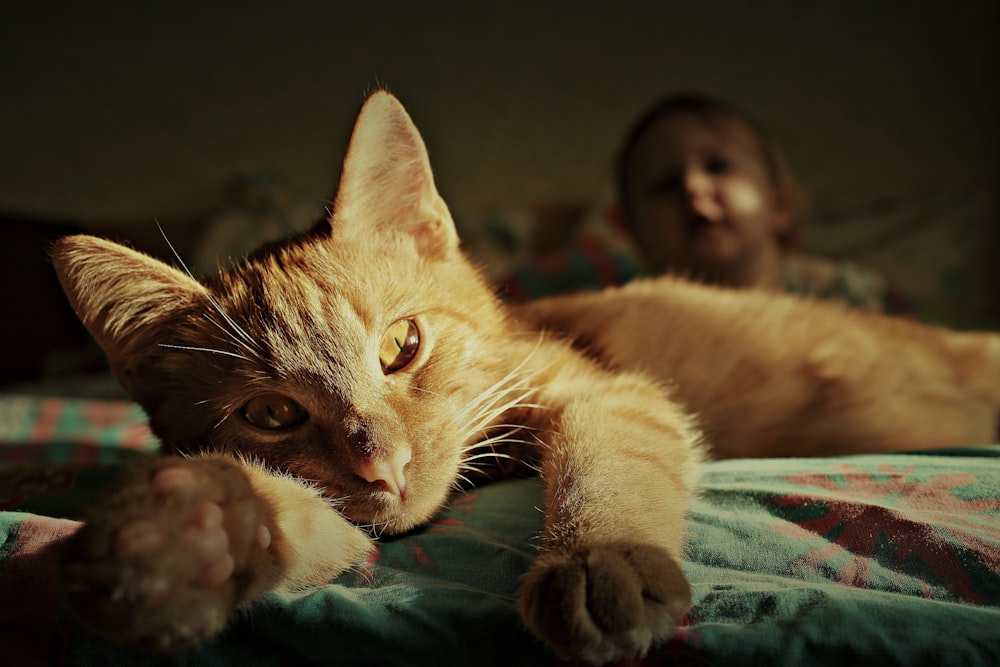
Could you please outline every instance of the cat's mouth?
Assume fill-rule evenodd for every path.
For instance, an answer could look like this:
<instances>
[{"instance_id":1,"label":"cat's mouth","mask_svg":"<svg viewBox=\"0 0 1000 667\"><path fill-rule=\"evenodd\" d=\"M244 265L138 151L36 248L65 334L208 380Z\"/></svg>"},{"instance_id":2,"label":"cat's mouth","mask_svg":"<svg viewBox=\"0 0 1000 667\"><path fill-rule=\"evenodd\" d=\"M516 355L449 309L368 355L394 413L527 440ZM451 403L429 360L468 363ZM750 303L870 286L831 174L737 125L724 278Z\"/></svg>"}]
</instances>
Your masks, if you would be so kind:
<instances>
[{"instance_id":1,"label":"cat's mouth","mask_svg":"<svg viewBox=\"0 0 1000 667\"><path fill-rule=\"evenodd\" d=\"M397 535L411 530L415 527L425 523L435 512L430 512L415 510L410 506L404 504L399 498L387 493L380 493L384 502L379 502L376 495L364 502L340 508L342 512L347 519L376 538L386 535Z\"/></svg>"},{"instance_id":2,"label":"cat's mouth","mask_svg":"<svg viewBox=\"0 0 1000 667\"><path fill-rule=\"evenodd\" d=\"M391 481L379 479L373 482L369 482L371 494L386 494L390 497L389 502L392 502L392 497L396 498L401 502L405 502L407 498L407 490L405 480L402 480L398 483Z\"/></svg>"},{"instance_id":3,"label":"cat's mouth","mask_svg":"<svg viewBox=\"0 0 1000 667\"><path fill-rule=\"evenodd\" d=\"M319 462L315 460L299 461L284 468L292 474L306 480L330 500L331 506L347 519L361 528L383 534L395 534L406 531L434 515L447 499L449 487L435 483L436 476L427 474L424 466L420 466L408 452L401 454L397 452L385 458L386 464L371 464L371 469L355 460L348 465Z\"/></svg>"},{"instance_id":4,"label":"cat's mouth","mask_svg":"<svg viewBox=\"0 0 1000 667\"><path fill-rule=\"evenodd\" d=\"M353 494L336 496L327 494L334 502L335 507L347 518L352 522L362 526L379 523L389 524L393 522L395 517L403 512L405 505L405 501L397 495L382 490L372 490Z\"/></svg>"}]
</instances>

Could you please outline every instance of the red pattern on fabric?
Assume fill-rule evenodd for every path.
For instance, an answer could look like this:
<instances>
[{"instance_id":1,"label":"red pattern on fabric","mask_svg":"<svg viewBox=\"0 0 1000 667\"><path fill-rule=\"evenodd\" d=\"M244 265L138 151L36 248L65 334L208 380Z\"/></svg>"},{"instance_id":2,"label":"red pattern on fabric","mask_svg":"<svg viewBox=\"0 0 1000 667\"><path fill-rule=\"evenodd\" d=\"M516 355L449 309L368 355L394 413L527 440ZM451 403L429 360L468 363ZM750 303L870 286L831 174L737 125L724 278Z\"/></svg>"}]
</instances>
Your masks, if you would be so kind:
<instances>
[{"instance_id":1,"label":"red pattern on fabric","mask_svg":"<svg viewBox=\"0 0 1000 667\"><path fill-rule=\"evenodd\" d=\"M978 518L1000 509L1000 497L964 499L956 494L956 489L976 482L976 476L968 472L939 474L927 480L911 477L914 467L879 466L879 476L845 463L835 474L809 473L787 477L795 485L817 488L831 493L811 495L787 494L774 498L775 505L793 508L825 507L826 511L818 516L775 526L776 531L800 538L803 532L829 537L829 542L805 552L793 566L792 571L814 569L847 558L847 563L837 571L837 583L854 587L865 587L869 581L879 539L889 545L898 568L909 558L919 558L938 575L950 592L969 602L980 602L979 596L963 565L960 550L964 548L992 570L1000 572L1000 556L993 545L1000 540L1000 529ZM931 591L927 581L923 581L923 595L930 597Z\"/></svg>"},{"instance_id":2,"label":"red pattern on fabric","mask_svg":"<svg viewBox=\"0 0 1000 667\"><path fill-rule=\"evenodd\" d=\"M61 599L57 592L56 568L59 548L62 540L75 532L80 524L74 521L37 517L29 517L19 525L12 553L8 554L0 571L0 587L6 599L17 601L0 606L0 625L8 633L13 627L18 630L4 650L5 665L50 665L64 662L62 642L53 636Z\"/></svg>"},{"instance_id":3,"label":"red pattern on fabric","mask_svg":"<svg viewBox=\"0 0 1000 667\"><path fill-rule=\"evenodd\" d=\"M40 466L5 468L0 468L0 510L7 510L15 507L27 499L66 493L74 486L77 470L68 466L50 465L52 466Z\"/></svg>"}]
</instances>

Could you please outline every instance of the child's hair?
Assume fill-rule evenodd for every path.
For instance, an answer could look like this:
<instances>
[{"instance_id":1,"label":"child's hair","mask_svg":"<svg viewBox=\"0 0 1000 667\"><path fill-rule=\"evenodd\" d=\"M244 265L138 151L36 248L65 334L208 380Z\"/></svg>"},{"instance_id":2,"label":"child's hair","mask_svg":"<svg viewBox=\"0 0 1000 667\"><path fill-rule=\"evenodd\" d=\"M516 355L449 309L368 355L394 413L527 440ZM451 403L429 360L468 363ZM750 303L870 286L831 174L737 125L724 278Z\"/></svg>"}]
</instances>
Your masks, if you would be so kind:
<instances>
[{"instance_id":1,"label":"child's hair","mask_svg":"<svg viewBox=\"0 0 1000 667\"><path fill-rule=\"evenodd\" d=\"M697 117L715 130L727 123L736 123L746 128L755 140L773 186L780 200L787 210L791 223L786 230L777 235L780 246L785 249L793 247L797 242L796 222L804 207L804 200L799 186L777 146L763 129L745 113L726 103L707 96L691 93L669 95L660 99L636 120L626 134L617 154L614 166L615 189L625 228L633 232L634 218L629 191L629 162L639 142L651 126L668 115L685 114Z\"/></svg>"}]
</instances>

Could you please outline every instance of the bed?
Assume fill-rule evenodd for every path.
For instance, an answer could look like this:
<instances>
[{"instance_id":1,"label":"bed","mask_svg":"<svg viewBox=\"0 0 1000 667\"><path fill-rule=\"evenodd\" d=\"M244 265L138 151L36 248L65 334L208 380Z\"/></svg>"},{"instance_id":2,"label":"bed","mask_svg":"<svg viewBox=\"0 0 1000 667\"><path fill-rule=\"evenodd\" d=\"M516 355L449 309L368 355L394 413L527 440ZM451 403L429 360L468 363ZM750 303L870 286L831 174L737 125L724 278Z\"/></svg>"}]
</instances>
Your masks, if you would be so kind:
<instances>
[{"instance_id":1,"label":"bed","mask_svg":"<svg viewBox=\"0 0 1000 667\"><path fill-rule=\"evenodd\" d=\"M707 464L697 499L691 504L685 569L693 588L693 606L671 636L634 665L757 664L1000 665L1000 445L916 453L816 459L739 460ZM541 486L536 479L519 479L493 484L453 498L428 526L410 535L382 542L373 558L329 584L290 596L272 594L236 618L219 638L170 658L150 656L94 639L59 607L54 576L55 544L75 529L74 512L114 479L127 462L155 454L157 445L138 407L124 399L90 399L7 393L0 395L0 590L6 603L0 613L0 653L8 665L202 665L206 664L453 665L565 665L523 630L516 611L516 590L539 545Z\"/></svg>"},{"instance_id":2,"label":"bed","mask_svg":"<svg viewBox=\"0 0 1000 667\"><path fill-rule=\"evenodd\" d=\"M238 616L216 640L176 656L154 657L94 639L60 608L54 578L55 544L77 527L74 515L131 461L154 455L157 447L141 409L108 387L109 375L83 378L73 374L93 369L99 352L91 342L42 366L69 370L69 378L0 389L0 596L0 655L6 665L177 665L231 664L428 665L565 665L523 630L515 607L518 584L539 549L541 486L535 479L510 480L456 496L428 526L405 537L383 541L374 557L331 583L291 596L271 595ZM979 447L915 453L815 459L740 460L707 464L690 511L685 571L693 587L693 606L670 637L633 665L753 664L1000 665L1000 444ZM975 290L971 247L984 247L975 234L952 239L950 229L985 229L994 208L965 195L829 212L812 227L820 233L838 231L827 247L855 245L862 261L881 253L893 261L882 265L917 301L918 316L940 320L966 295L970 309L989 296ZM509 210L462 226L468 249L490 268L498 286L511 301L624 281L642 271L634 254L611 230L604 205ZM245 230L295 231L260 222L257 211L237 206L206 223L205 248L188 251L213 267L219 257L236 256L265 239L244 239ZM937 264L911 251L921 233ZM36 299L13 322L31 323ZM67 309L65 321L48 329L69 332L74 316ZM856 228L879 241L860 245ZM27 330L18 348L22 350L38 335ZM36 272L52 281L51 267L39 265ZM284 211L279 221L310 217ZM906 281L906 269L929 284Z\"/></svg>"}]
</instances>

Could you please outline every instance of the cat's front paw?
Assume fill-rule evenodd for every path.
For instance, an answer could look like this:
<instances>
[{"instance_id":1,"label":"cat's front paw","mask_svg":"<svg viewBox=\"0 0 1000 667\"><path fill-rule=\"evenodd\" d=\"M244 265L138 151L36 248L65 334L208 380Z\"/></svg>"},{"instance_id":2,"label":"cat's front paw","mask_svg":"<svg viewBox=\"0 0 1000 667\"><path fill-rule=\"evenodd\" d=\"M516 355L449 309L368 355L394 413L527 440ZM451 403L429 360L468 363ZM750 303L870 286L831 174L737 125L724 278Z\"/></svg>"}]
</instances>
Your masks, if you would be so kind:
<instances>
[{"instance_id":1,"label":"cat's front paw","mask_svg":"<svg viewBox=\"0 0 1000 667\"><path fill-rule=\"evenodd\" d=\"M599 664L623 657L644 654L653 642L666 636L690 605L690 588L677 561L662 548L645 544L608 543L588 546L568 553L543 553L525 578L520 592L522 616L528 628L564 657Z\"/></svg>"},{"instance_id":2,"label":"cat's front paw","mask_svg":"<svg viewBox=\"0 0 1000 667\"><path fill-rule=\"evenodd\" d=\"M91 508L83 528L67 543L60 568L67 604L84 625L105 638L157 651L176 651L204 640L220 630L236 606L266 587L275 567L267 551L272 538L266 522L267 507L255 494L238 464L225 458L208 457L191 459L165 459L130 470L114 491Z\"/></svg>"}]
</instances>

